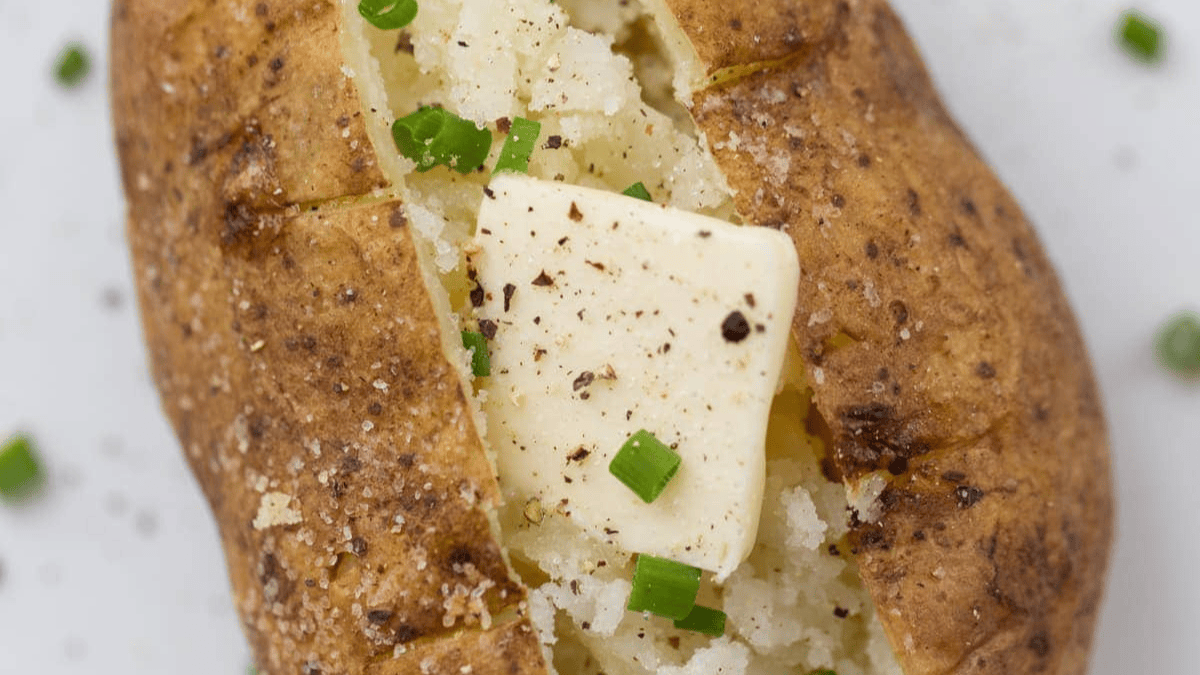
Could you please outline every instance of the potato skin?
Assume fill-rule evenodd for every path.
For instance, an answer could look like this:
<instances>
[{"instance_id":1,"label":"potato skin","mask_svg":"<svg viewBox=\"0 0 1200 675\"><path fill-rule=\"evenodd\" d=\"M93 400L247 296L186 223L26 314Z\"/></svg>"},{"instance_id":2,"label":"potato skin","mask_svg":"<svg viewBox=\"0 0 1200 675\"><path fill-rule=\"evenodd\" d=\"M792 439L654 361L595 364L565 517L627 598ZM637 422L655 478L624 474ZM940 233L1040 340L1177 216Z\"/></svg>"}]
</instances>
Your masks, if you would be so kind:
<instances>
[{"instance_id":1,"label":"potato skin","mask_svg":"<svg viewBox=\"0 0 1200 675\"><path fill-rule=\"evenodd\" d=\"M486 512L499 494L456 371L444 356L437 322L400 203L352 198L386 185L367 137L355 84L341 72L340 6L328 0L222 3L155 0L122 0L113 8L113 93L116 136L129 208L128 231L151 366L166 411L219 525L237 607L261 668L268 673L348 675L422 672L457 673L468 663L476 674L545 672L536 634L517 610L525 591L507 570ZM264 497L285 494L293 514L259 520ZM484 608L495 618L489 630L479 628ZM482 600L472 603L469 592L482 588Z\"/></svg>"},{"instance_id":2,"label":"potato skin","mask_svg":"<svg viewBox=\"0 0 1200 675\"><path fill-rule=\"evenodd\" d=\"M882 469L890 479L879 524L858 524L852 537L860 570L908 675L1039 673L1077 675L1085 671L1110 546L1113 509L1108 445L1101 406L1085 347L1053 269L1019 208L945 112L902 25L885 3L873 0L786 4L792 13L766 21L746 3L667 0L685 32L692 32L710 75L735 66L763 63L756 72L698 93L692 111L733 187L739 213L753 223L785 229L794 238L802 265L800 301L793 328L815 382L815 404L831 431L836 469L851 478ZM777 45L789 35L801 45L780 64ZM834 349L828 341L841 333L854 341ZM712 37L717 22L734 27Z\"/></svg>"},{"instance_id":3,"label":"potato skin","mask_svg":"<svg viewBox=\"0 0 1200 675\"><path fill-rule=\"evenodd\" d=\"M164 406L219 523L239 612L263 669L271 673L456 673L469 662L477 673L545 673L535 634L517 610L525 592L506 570L485 512L498 493L454 368L442 353L436 320L401 203L361 197L387 185L368 138L354 81L341 72L340 7L332 0L215 3L201 0L117 0L112 14L114 115L145 334ZM718 85L696 93L692 111L734 189L744 219L792 233L804 268L795 331L817 383L815 402L831 432L837 470L851 478L879 468L893 474L882 522L855 528L855 556L907 674L1083 673L1106 567L1112 512L1107 442L1088 358L1057 280L1022 213L945 113L907 37L887 6L874 0L757 3L746 0L667 0ZM254 527L265 493L287 494L301 521ZM482 631L461 592L481 586L495 624ZM834 350L828 340L841 332L855 341Z\"/></svg>"}]
</instances>

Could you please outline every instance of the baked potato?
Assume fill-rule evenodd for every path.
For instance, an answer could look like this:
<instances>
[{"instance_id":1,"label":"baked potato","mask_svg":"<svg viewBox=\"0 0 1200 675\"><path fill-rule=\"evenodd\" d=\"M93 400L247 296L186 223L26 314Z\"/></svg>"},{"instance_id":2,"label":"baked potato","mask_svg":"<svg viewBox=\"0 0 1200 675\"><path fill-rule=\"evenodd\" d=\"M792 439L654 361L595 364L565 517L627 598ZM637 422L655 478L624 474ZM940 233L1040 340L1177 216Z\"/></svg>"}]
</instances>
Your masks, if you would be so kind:
<instances>
[{"instance_id":1,"label":"baked potato","mask_svg":"<svg viewBox=\"0 0 1200 675\"><path fill-rule=\"evenodd\" d=\"M349 0L115 0L112 18L114 124L129 212L128 230L150 362L168 416L218 523L238 610L262 672L346 675L401 673L679 673L806 672L936 674L1083 673L1102 592L1113 512L1106 433L1088 356L1054 271L1019 208L944 110L901 23L882 0L644 0L640 2L424 0L413 23L397 32L372 28ZM514 117L538 119L544 132L528 168L535 178L615 191L642 180L658 201L703 215L786 232L801 263L790 354L769 419L762 518L749 560L700 594L729 615L728 634L715 640L623 609L632 554L574 531L569 510L513 500L497 477L485 380L471 380L457 330L477 320L468 254L489 174L461 166L423 171L397 151L388 126L423 105L437 105L502 136Z\"/></svg>"}]
</instances>

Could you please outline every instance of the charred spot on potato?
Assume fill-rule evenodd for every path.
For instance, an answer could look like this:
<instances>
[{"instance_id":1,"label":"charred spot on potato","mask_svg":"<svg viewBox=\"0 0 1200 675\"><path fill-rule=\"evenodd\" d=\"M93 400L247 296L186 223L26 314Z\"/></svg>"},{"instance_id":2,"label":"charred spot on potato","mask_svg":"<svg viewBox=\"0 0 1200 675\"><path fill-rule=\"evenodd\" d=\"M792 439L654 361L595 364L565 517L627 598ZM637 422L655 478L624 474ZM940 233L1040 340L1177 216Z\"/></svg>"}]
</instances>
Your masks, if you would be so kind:
<instances>
[{"instance_id":1,"label":"charred spot on potato","mask_svg":"<svg viewBox=\"0 0 1200 675\"><path fill-rule=\"evenodd\" d=\"M287 574L275 554L268 552L261 559L259 569L259 580L262 585L264 597L273 602L286 602L292 594L296 583L289 579Z\"/></svg>"},{"instance_id":2,"label":"charred spot on potato","mask_svg":"<svg viewBox=\"0 0 1200 675\"><path fill-rule=\"evenodd\" d=\"M957 228L949 234L947 239L949 244L953 247L967 249L968 247L966 241L959 230Z\"/></svg>"},{"instance_id":3,"label":"charred spot on potato","mask_svg":"<svg viewBox=\"0 0 1200 675\"><path fill-rule=\"evenodd\" d=\"M408 222L406 217L402 209L396 208L391 213L388 220L389 226L393 229L402 229L407 226Z\"/></svg>"},{"instance_id":4,"label":"charred spot on potato","mask_svg":"<svg viewBox=\"0 0 1200 675\"><path fill-rule=\"evenodd\" d=\"M964 509L972 507L980 501L985 495L984 491L979 488L972 486L960 486L955 489L954 493L959 507Z\"/></svg>"},{"instance_id":5,"label":"charred spot on potato","mask_svg":"<svg viewBox=\"0 0 1200 675\"><path fill-rule=\"evenodd\" d=\"M265 435L271 424L270 418L264 415L253 418L248 426L248 430L250 437L256 440L261 440Z\"/></svg>"},{"instance_id":6,"label":"charred spot on potato","mask_svg":"<svg viewBox=\"0 0 1200 675\"><path fill-rule=\"evenodd\" d=\"M878 402L848 407L840 412L838 416L842 432L836 442L836 457L843 470L855 474L886 468L899 457L909 460L928 451L928 444L915 436L912 422L899 418L893 406Z\"/></svg>"},{"instance_id":7,"label":"charred spot on potato","mask_svg":"<svg viewBox=\"0 0 1200 675\"><path fill-rule=\"evenodd\" d=\"M992 379L996 377L997 373L993 365L986 361L982 361L977 364L975 372L977 376L983 379Z\"/></svg>"},{"instance_id":8,"label":"charred spot on potato","mask_svg":"<svg viewBox=\"0 0 1200 675\"><path fill-rule=\"evenodd\" d=\"M193 138L191 147L187 154L185 161L188 166L194 166L200 163L206 159L208 154L208 149L202 138L197 136Z\"/></svg>"},{"instance_id":9,"label":"charred spot on potato","mask_svg":"<svg viewBox=\"0 0 1200 675\"><path fill-rule=\"evenodd\" d=\"M1049 636L1045 630L1037 630L1030 638L1027 644L1028 648L1039 658L1044 658L1050 653L1051 648Z\"/></svg>"},{"instance_id":10,"label":"charred spot on potato","mask_svg":"<svg viewBox=\"0 0 1200 675\"><path fill-rule=\"evenodd\" d=\"M392 611L383 609L376 609L368 611L367 616L368 622L374 625L381 625L387 623L392 617L394 613Z\"/></svg>"},{"instance_id":11,"label":"charred spot on potato","mask_svg":"<svg viewBox=\"0 0 1200 675\"><path fill-rule=\"evenodd\" d=\"M879 254L879 250L877 244L873 241L868 241L864 248L867 258L873 260L877 258Z\"/></svg>"},{"instance_id":12,"label":"charred spot on potato","mask_svg":"<svg viewBox=\"0 0 1200 675\"><path fill-rule=\"evenodd\" d=\"M913 189L909 188L906 194L906 202L910 215L915 217L921 215L922 211L919 194Z\"/></svg>"},{"instance_id":13,"label":"charred spot on potato","mask_svg":"<svg viewBox=\"0 0 1200 675\"><path fill-rule=\"evenodd\" d=\"M331 496L335 499L341 499L346 493L348 489L348 485L346 481L340 477L334 477L329 479L328 483Z\"/></svg>"},{"instance_id":14,"label":"charred spot on potato","mask_svg":"<svg viewBox=\"0 0 1200 675\"><path fill-rule=\"evenodd\" d=\"M453 548L447 557L447 562L451 568L460 568L475 561L470 550L464 546L458 546Z\"/></svg>"},{"instance_id":15,"label":"charred spot on potato","mask_svg":"<svg viewBox=\"0 0 1200 675\"><path fill-rule=\"evenodd\" d=\"M881 525L863 523L852 517L852 529L849 536L852 547L851 552L856 555L868 551L890 551L891 545Z\"/></svg>"},{"instance_id":16,"label":"charred spot on potato","mask_svg":"<svg viewBox=\"0 0 1200 675\"><path fill-rule=\"evenodd\" d=\"M941 476L942 480L957 484L961 483L966 480L966 474L960 471L952 470L942 473Z\"/></svg>"},{"instance_id":17,"label":"charred spot on potato","mask_svg":"<svg viewBox=\"0 0 1200 675\"><path fill-rule=\"evenodd\" d=\"M420 637L423 633L412 625L406 624L401 624L396 629L394 634L395 638L398 643L408 643Z\"/></svg>"},{"instance_id":18,"label":"charred spot on potato","mask_svg":"<svg viewBox=\"0 0 1200 675\"><path fill-rule=\"evenodd\" d=\"M253 212L244 204L231 202L226 205L224 220L224 227L220 234L221 243L229 246L242 241L247 241L256 229L258 221Z\"/></svg>"},{"instance_id":19,"label":"charred spot on potato","mask_svg":"<svg viewBox=\"0 0 1200 675\"><path fill-rule=\"evenodd\" d=\"M897 325L902 325L907 322L909 314L906 304L899 300L895 300L888 304Z\"/></svg>"}]
</instances>

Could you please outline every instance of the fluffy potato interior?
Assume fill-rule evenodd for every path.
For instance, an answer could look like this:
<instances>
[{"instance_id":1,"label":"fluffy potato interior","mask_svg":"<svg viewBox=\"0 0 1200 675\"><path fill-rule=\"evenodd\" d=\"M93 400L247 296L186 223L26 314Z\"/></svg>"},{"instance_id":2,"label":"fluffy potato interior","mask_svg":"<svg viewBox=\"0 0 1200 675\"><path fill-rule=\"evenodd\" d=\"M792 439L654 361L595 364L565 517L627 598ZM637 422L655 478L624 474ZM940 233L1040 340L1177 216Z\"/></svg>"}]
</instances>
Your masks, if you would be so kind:
<instances>
[{"instance_id":1,"label":"fluffy potato interior","mask_svg":"<svg viewBox=\"0 0 1200 675\"><path fill-rule=\"evenodd\" d=\"M405 30L385 32L369 26L357 16L355 1L347 0L346 58L373 118L372 137L421 246L428 285L443 313L446 348L466 370L466 354L456 343L459 327L470 322L463 245L471 238L488 173L462 175L441 167L423 174L396 152L389 133L391 121L424 105L438 105L496 131L516 115L541 122L542 134L528 170L534 177L617 191L641 180L656 201L736 222L728 186L673 91L694 66L664 54L682 52L667 20L660 22L635 1L558 0L443 0L421 3L417 19ZM820 469L824 448L799 359L792 353L773 404L768 431L767 488L757 540L751 556L722 585L705 576L699 601L728 613L727 634L718 639L675 629L671 621L625 611L632 572L632 554L587 536L550 505L509 503L498 506L497 522L513 566L531 590L528 608L557 671L581 675L752 673L805 673L830 667L840 675L901 673L844 542L851 511L843 485L827 480ZM863 517L874 494L854 500ZM497 132L489 167L505 137Z\"/></svg>"}]
</instances>

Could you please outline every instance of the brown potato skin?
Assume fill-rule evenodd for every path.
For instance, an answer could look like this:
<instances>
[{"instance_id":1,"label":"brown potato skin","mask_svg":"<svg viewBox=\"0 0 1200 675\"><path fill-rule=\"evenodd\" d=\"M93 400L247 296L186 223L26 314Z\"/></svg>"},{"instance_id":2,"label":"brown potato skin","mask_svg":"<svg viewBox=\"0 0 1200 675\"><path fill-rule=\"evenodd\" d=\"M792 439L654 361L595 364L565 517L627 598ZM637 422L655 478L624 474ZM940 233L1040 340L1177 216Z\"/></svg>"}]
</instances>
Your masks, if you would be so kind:
<instances>
[{"instance_id":1,"label":"brown potato skin","mask_svg":"<svg viewBox=\"0 0 1200 675\"><path fill-rule=\"evenodd\" d=\"M1086 348L1054 272L1022 212L946 113L902 25L884 2L798 2L791 21L765 20L746 3L668 0L685 31L738 21L742 28L723 32L724 42L698 32L694 38L711 74L732 66L777 60L783 36L804 35L803 44L783 62L698 93L692 111L736 193L738 212L753 223L781 228L793 236L803 268L794 330L810 370L821 369L813 400L832 433L834 462L847 478L882 469L891 477L879 524L859 524L852 537L861 572L907 675L1043 673L1078 675L1085 671L1108 558L1113 512L1108 444L1102 411ZM835 349L828 341L840 333L854 341ZM786 172L769 162L773 155L787 158ZM736 150L725 143L733 132L740 140Z\"/></svg>"},{"instance_id":2,"label":"brown potato skin","mask_svg":"<svg viewBox=\"0 0 1200 675\"><path fill-rule=\"evenodd\" d=\"M438 325L401 205L381 200L339 201L385 185L363 125L359 95L340 69L339 8L329 0L258 3L229 3L123 0L114 4L112 81L116 134L129 210L128 230L152 371L168 416L218 522L237 607L261 668L268 674L350 675L420 672L420 662L432 659L432 673L454 673L471 663L476 674L545 672L536 634L517 610L525 591L507 570L485 512L499 494L457 375L443 354ZM257 529L252 525L264 492L286 493L303 521ZM480 586L495 623L481 631L478 607L462 607L463 595Z\"/></svg>"},{"instance_id":3,"label":"brown potato skin","mask_svg":"<svg viewBox=\"0 0 1200 675\"><path fill-rule=\"evenodd\" d=\"M220 526L239 612L263 670L270 673L455 673L467 663L478 673L545 673L535 633L517 610L525 592L505 567L485 514L498 493L458 378L441 351L436 320L400 203L360 197L387 185L366 132L357 90L340 70L339 9L332 0L223 3L177 0L117 0L112 14L114 115L144 329L162 401ZM1106 435L1088 358L1057 279L1021 212L943 109L913 48L890 9L877 1L784 3L668 0L711 75L750 64L753 73L697 93L692 112L711 143L741 138L714 151L746 221L785 229L795 239L803 270L795 331L810 371L823 373L814 400L831 431L836 468L844 477L891 469L882 522L855 528L855 556L907 674L1083 673L1111 537L1112 502ZM264 492L287 493L303 521L257 529L252 524ZM482 585L495 624L481 631L478 607L461 610L454 591ZM835 350L828 340L841 332L855 341ZM786 158L786 168L758 160L771 154Z\"/></svg>"}]
</instances>

